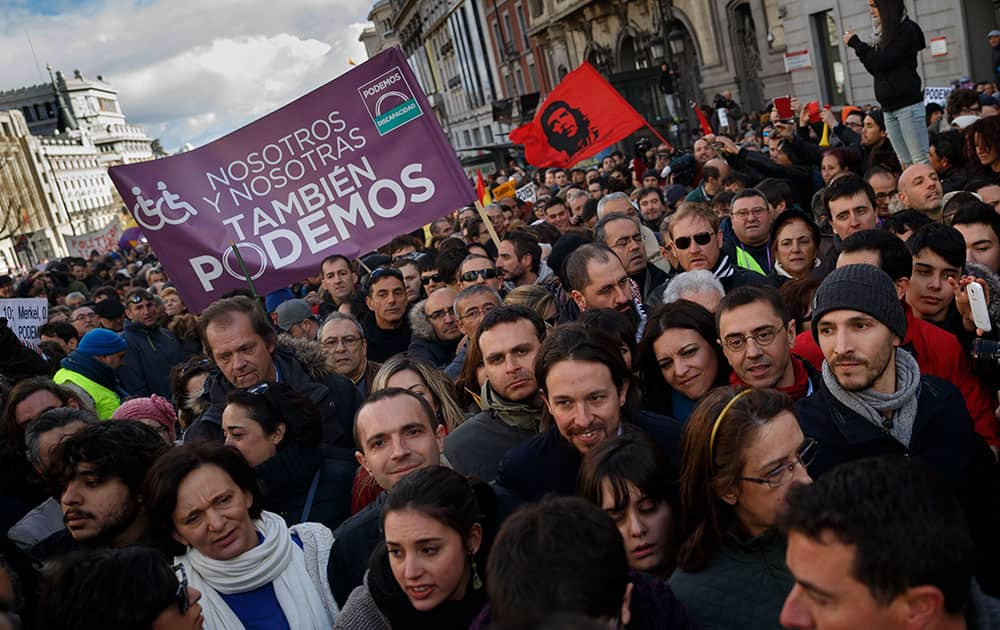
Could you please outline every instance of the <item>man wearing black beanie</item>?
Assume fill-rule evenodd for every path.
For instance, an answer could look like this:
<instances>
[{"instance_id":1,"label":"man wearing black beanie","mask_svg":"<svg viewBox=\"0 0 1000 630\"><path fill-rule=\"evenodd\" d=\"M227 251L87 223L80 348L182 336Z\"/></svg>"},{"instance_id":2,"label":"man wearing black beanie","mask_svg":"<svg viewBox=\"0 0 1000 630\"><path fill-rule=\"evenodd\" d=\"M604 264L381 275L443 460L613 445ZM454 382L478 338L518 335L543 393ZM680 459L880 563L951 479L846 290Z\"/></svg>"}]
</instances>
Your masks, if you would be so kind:
<instances>
[{"instance_id":1,"label":"man wearing black beanie","mask_svg":"<svg viewBox=\"0 0 1000 630\"><path fill-rule=\"evenodd\" d=\"M958 388L943 379L921 374L915 359L898 345L906 332L906 318L891 278L873 265L846 265L831 272L817 290L813 302L812 333L823 353L822 381L811 396L796 403L796 412L804 434L818 442L817 455L808 468L814 480L839 463L867 457L891 454L906 455L922 461L933 468L962 500L982 561L976 576L990 594L1000 592L1000 548L994 535L1000 525L1000 512L994 499L1000 490L997 461L981 437L976 433Z\"/></svg>"}]
</instances>

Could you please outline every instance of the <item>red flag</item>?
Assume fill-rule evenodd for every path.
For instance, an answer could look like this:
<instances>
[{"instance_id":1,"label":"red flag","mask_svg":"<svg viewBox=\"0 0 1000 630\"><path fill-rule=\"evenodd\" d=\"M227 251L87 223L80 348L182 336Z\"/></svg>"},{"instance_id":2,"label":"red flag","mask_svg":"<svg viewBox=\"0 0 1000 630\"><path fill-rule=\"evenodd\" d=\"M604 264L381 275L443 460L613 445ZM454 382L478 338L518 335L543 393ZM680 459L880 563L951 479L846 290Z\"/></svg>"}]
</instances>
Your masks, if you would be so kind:
<instances>
[{"instance_id":1,"label":"red flag","mask_svg":"<svg viewBox=\"0 0 1000 630\"><path fill-rule=\"evenodd\" d=\"M703 132L706 135L710 135L715 134L701 107L695 104L693 106Z\"/></svg>"},{"instance_id":2,"label":"red flag","mask_svg":"<svg viewBox=\"0 0 1000 630\"><path fill-rule=\"evenodd\" d=\"M569 73L549 95L532 121L509 132L511 142L524 145L526 161L536 167L569 167L628 136L637 129L647 124L645 120L589 63L584 62L581 66Z\"/></svg>"}]
</instances>

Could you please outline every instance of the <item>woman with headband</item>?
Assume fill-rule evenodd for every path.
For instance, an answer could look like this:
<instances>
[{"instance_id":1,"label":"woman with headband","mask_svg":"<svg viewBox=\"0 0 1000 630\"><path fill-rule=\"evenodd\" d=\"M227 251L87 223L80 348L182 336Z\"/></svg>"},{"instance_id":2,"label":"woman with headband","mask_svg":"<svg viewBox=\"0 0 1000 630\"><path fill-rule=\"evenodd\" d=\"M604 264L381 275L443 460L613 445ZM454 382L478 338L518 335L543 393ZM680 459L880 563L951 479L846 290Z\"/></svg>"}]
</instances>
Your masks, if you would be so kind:
<instances>
[{"instance_id":1,"label":"woman with headband","mask_svg":"<svg viewBox=\"0 0 1000 630\"><path fill-rule=\"evenodd\" d=\"M774 527L790 486L812 482L805 468L815 451L815 443L804 436L794 415L792 399L783 393L768 389L747 389L737 392L728 386L712 390L696 407L685 427L682 443L680 487L680 545L677 555L677 568L670 581L671 588L690 614L706 628L772 629L780 627L778 619L785 599L794 581L785 564L785 541Z\"/></svg>"}]
</instances>

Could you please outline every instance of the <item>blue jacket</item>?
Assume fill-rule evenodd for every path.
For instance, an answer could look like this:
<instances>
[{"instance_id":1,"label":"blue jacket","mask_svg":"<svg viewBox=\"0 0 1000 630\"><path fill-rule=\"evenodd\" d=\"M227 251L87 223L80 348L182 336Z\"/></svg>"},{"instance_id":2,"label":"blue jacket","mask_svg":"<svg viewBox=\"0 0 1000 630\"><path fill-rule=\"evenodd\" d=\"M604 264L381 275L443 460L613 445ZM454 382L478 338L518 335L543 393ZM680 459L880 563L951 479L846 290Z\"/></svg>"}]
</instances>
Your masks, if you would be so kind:
<instances>
[{"instance_id":1,"label":"blue jacket","mask_svg":"<svg viewBox=\"0 0 1000 630\"><path fill-rule=\"evenodd\" d=\"M132 322L126 326L121 336L128 344L124 362L117 372L124 387L132 396L147 397L154 393L168 400L172 399L169 375L174 366L183 362L187 357L179 341L163 327L147 327L137 322Z\"/></svg>"}]
</instances>

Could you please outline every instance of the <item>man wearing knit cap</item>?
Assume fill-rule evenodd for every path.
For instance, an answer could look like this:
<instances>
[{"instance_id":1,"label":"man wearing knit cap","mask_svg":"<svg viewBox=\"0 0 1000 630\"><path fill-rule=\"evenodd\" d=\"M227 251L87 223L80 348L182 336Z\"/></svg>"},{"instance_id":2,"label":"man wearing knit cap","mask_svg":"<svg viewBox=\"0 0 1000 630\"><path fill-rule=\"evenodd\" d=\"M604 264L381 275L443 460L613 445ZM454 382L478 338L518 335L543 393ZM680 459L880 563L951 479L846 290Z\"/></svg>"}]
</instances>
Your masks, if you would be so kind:
<instances>
[{"instance_id":1,"label":"man wearing knit cap","mask_svg":"<svg viewBox=\"0 0 1000 630\"><path fill-rule=\"evenodd\" d=\"M86 393L94 402L99 419L109 419L128 394L117 377L116 371L122 366L127 348L127 342L112 331L98 328L86 333L78 344L76 349L61 361L61 369L52 377L57 384L68 384L80 392Z\"/></svg>"},{"instance_id":2,"label":"man wearing knit cap","mask_svg":"<svg viewBox=\"0 0 1000 630\"><path fill-rule=\"evenodd\" d=\"M1000 525L1000 510L993 498L1000 490L997 461L974 427L958 388L945 380L921 373L914 357L898 347L906 332L906 318L890 276L873 265L853 264L833 270L816 291L813 304L812 333L823 353L822 380L814 395L796 402L796 412L804 434L818 442L817 455L808 470L814 480L839 463L880 455L905 455L921 460L935 469L963 501L982 562L983 573L977 576L985 591L993 593L1000 587L1000 548L994 535Z\"/></svg>"}]
</instances>

